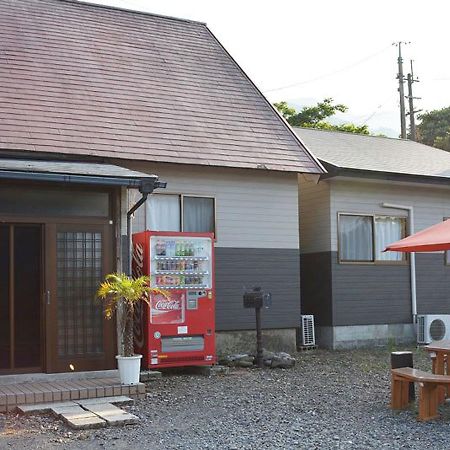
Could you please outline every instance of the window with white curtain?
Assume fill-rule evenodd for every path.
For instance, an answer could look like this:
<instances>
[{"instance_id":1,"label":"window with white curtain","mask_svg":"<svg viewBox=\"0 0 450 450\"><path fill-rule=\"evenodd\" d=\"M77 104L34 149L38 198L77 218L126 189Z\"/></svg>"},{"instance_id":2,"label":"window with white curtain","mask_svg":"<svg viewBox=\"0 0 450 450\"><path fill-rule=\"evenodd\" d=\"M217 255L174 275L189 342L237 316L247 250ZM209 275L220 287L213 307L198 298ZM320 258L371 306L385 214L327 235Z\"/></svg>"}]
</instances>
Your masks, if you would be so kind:
<instances>
[{"instance_id":1,"label":"window with white curtain","mask_svg":"<svg viewBox=\"0 0 450 450\"><path fill-rule=\"evenodd\" d=\"M146 212L146 228L150 230L157 231L215 232L215 199L210 197L205 197L189 196L174 194L152 194L147 201Z\"/></svg>"},{"instance_id":2,"label":"window with white curtain","mask_svg":"<svg viewBox=\"0 0 450 450\"><path fill-rule=\"evenodd\" d=\"M373 240L372 217L368 216L348 215L339 215L339 252L341 261L364 261L368 262L373 260Z\"/></svg>"},{"instance_id":3,"label":"window with white curtain","mask_svg":"<svg viewBox=\"0 0 450 450\"><path fill-rule=\"evenodd\" d=\"M150 196L147 202L147 229L154 231L172 231L177 232L181 231L180 195L159 194L155 194Z\"/></svg>"},{"instance_id":4,"label":"window with white curtain","mask_svg":"<svg viewBox=\"0 0 450 450\"><path fill-rule=\"evenodd\" d=\"M346 214L339 214L339 258L341 262L399 262L405 260L405 254L398 252L382 252L390 244L405 237L406 233L406 222L404 218L389 216L361 215Z\"/></svg>"},{"instance_id":5,"label":"window with white curtain","mask_svg":"<svg viewBox=\"0 0 450 450\"><path fill-rule=\"evenodd\" d=\"M405 259L405 254L401 252L391 252L393 251L383 252L383 251L388 245L397 241L405 237L405 219L403 218L386 216L375 216L375 259L379 261L401 261Z\"/></svg>"},{"instance_id":6,"label":"window with white curtain","mask_svg":"<svg viewBox=\"0 0 450 450\"><path fill-rule=\"evenodd\" d=\"M215 216L214 199L212 198L183 196L183 231L190 232L214 232L215 223Z\"/></svg>"}]
</instances>

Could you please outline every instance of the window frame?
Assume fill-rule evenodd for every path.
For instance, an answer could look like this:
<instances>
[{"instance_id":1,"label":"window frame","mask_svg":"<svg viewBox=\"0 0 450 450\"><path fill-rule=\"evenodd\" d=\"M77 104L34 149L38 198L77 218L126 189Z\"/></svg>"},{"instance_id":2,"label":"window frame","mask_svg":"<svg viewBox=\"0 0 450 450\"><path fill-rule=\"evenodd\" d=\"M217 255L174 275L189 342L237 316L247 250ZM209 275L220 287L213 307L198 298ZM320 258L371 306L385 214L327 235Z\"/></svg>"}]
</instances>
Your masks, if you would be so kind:
<instances>
[{"instance_id":1,"label":"window frame","mask_svg":"<svg viewBox=\"0 0 450 450\"><path fill-rule=\"evenodd\" d=\"M179 197L180 219L180 232L184 232L184 197L204 198L213 200L213 222L214 220L213 227L213 231L214 239L217 240L217 204L216 197L212 195L192 194L188 194L176 192L165 192L163 193L152 194L160 196L165 195L169 195L173 196L175 195ZM147 208L150 208L146 202L146 214L145 219L147 222ZM163 232L165 230L160 230Z\"/></svg>"},{"instance_id":2,"label":"window frame","mask_svg":"<svg viewBox=\"0 0 450 450\"><path fill-rule=\"evenodd\" d=\"M450 267L450 261L447 261L447 255L450 251L450 250L444 250L443 252L444 262L444 266L449 267ZM443 221L450 219L450 217L446 216L444 216L443 219Z\"/></svg>"},{"instance_id":3,"label":"window frame","mask_svg":"<svg viewBox=\"0 0 450 450\"><path fill-rule=\"evenodd\" d=\"M375 219L378 217L390 217L402 220L402 232L405 238L407 234L408 217L389 214L360 213L354 212L337 212L337 258L339 264L348 265L406 265L408 262L409 257L407 253L402 253L402 259L398 261L394 260L376 260L376 240ZM370 217L372 225L372 250L373 260L345 260L341 258L340 241L341 241L340 234L340 216L347 216Z\"/></svg>"}]
</instances>

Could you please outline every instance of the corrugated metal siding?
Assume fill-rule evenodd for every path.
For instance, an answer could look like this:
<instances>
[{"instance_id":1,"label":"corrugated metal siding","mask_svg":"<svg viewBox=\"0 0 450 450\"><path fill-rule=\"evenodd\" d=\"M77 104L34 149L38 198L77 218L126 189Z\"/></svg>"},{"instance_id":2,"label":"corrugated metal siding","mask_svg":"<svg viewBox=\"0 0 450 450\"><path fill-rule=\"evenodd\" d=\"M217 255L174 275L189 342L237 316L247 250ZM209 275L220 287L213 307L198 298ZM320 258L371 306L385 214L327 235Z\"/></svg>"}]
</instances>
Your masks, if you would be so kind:
<instances>
[{"instance_id":1,"label":"corrugated metal siding","mask_svg":"<svg viewBox=\"0 0 450 450\"><path fill-rule=\"evenodd\" d=\"M178 193L211 196L216 198L217 241L215 247L250 248L274 248L299 249L297 174L283 174L265 171L243 171L208 168L175 166L138 163L131 163L126 165L145 172L157 173L160 179L168 182L167 189L159 191L163 193ZM144 207L138 211L133 227L136 232L144 228Z\"/></svg>"},{"instance_id":2,"label":"corrugated metal siding","mask_svg":"<svg viewBox=\"0 0 450 450\"><path fill-rule=\"evenodd\" d=\"M299 175L299 200L300 222L300 248L302 254L322 252L330 251L331 246L330 233L330 190L328 182L324 181L317 183L307 180L303 175Z\"/></svg>"},{"instance_id":3,"label":"corrugated metal siding","mask_svg":"<svg viewBox=\"0 0 450 450\"><path fill-rule=\"evenodd\" d=\"M260 286L264 290L272 292L272 306L268 309L262 309L262 320L264 328L281 328L298 327L300 319L300 260L298 250L292 249L221 248L216 248L216 279L217 297L216 312L217 330L255 329L255 313L253 309L244 309L242 297L245 288L250 289L254 286Z\"/></svg>"}]
</instances>

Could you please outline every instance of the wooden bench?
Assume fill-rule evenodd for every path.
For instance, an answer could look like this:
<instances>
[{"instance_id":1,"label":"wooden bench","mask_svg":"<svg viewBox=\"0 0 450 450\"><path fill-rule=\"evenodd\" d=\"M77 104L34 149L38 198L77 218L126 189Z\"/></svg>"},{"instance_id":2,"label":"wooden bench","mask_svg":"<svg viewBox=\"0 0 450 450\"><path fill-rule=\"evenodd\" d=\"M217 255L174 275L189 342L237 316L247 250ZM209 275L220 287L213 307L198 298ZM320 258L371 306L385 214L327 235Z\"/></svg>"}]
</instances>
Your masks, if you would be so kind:
<instances>
[{"instance_id":1,"label":"wooden bench","mask_svg":"<svg viewBox=\"0 0 450 450\"><path fill-rule=\"evenodd\" d=\"M438 417L439 395L439 387L445 387L450 385L450 375L438 375L411 368L400 368L398 369L392 369L391 404L391 409L403 409L407 407L409 402L409 383L414 382L418 383L419 387L419 409L418 420L425 421L431 420Z\"/></svg>"}]
</instances>

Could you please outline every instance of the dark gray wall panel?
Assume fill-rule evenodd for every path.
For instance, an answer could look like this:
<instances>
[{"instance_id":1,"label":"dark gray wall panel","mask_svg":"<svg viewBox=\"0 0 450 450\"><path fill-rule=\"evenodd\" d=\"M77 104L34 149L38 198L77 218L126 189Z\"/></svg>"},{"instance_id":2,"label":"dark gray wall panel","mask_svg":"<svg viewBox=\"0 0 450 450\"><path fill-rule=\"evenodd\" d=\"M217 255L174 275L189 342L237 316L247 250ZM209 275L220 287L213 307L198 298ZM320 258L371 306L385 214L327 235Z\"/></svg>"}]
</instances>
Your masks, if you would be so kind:
<instances>
[{"instance_id":1,"label":"dark gray wall panel","mask_svg":"<svg viewBox=\"0 0 450 450\"><path fill-rule=\"evenodd\" d=\"M216 287L217 291L216 314L216 330L255 329L255 315L254 310L244 309L242 299L244 288L250 289L254 286L261 286L263 290L272 292L272 308L262 310L263 326L267 328L283 328L298 327L300 318L300 258L298 249L266 249L244 248L216 248Z\"/></svg>"},{"instance_id":2,"label":"dark gray wall panel","mask_svg":"<svg viewBox=\"0 0 450 450\"><path fill-rule=\"evenodd\" d=\"M332 283L331 256L330 252L322 252L318 253L301 254L301 282L302 314L314 314L315 318L315 324L321 326L332 326L332 293L331 289Z\"/></svg>"},{"instance_id":3,"label":"dark gray wall panel","mask_svg":"<svg viewBox=\"0 0 450 450\"><path fill-rule=\"evenodd\" d=\"M450 266L444 265L444 255L441 253L417 254L416 255L416 262L417 296L418 300L417 305L419 314L450 314Z\"/></svg>"},{"instance_id":4,"label":"dark gray wall panel","mask_svg":"<svg viewBox=\"0 0 450 450\"><path fill-rule=\"evenodd\" d=\"M351 264L338 264L336 251L331 253L333 272L332 278L333 296L333 326L346 325L385 324L394 323L407 323L411 321L409 265L383 265Z\"/></svg>"},{"instance_id":5,"label":"dark gray wall panel","mask_svg":"<svg viewBox=\"0 0 450 450\"><path fill-rule=\"evenodd\" d=\"M317 325L332 326L411 323L411 306L409 265L397 265L338 264L336 251L301 255L301 270L302 312L306 314L314 314ZM450 314L450 266L444 266L443 253L431 253L429 254L416 254L417 304L418 314Z\"/></svg>"}]
</instances>

